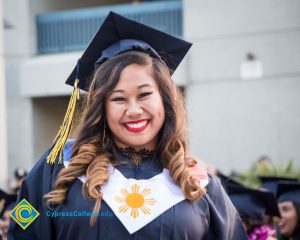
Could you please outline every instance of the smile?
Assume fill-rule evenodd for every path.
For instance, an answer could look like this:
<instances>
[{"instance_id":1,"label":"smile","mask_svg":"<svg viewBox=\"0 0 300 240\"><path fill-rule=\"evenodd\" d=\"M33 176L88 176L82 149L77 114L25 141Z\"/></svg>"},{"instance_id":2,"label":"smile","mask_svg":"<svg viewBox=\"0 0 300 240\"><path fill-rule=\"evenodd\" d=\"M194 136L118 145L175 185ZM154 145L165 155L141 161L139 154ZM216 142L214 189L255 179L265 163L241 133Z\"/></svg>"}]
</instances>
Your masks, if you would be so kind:
<instances>
[{"instance_id":1,"label":"smile","mask_svg":"<svg viewBox=\"0 0 300 240\"><path fill-rule=\"evenodd\" d=\"M279 221L281 222L278 222L278 226L282 228L285 224L283 221Z\"/></svg>"},{"instance_id":2,"label":"smile","mask_svg":"<svg viewBox=\"0 0 300 240\"><path fill-rule=\"evenodd\" d=\"M134 121L125 123L123 124L128 131L133 132L140 132L144 130L148 125L150 121L148 120L137 120L139 121Z\"/></svg>"}]
</instances>

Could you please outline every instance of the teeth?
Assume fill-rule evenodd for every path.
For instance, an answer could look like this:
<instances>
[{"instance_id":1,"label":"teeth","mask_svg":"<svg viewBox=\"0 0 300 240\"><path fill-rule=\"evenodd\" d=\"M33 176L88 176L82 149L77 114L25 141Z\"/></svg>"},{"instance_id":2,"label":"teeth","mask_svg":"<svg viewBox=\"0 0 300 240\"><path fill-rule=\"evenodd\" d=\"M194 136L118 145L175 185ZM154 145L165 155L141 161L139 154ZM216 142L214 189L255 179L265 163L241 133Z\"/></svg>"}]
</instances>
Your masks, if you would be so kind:
<instances>
[{"instance_id":1,"label":"teeth","mask_svg":"<svg viewBox=\"0 0 300 240\"><path fill-rule=\"evenodd\" d=\"M284 225L284 222L280 222L282 221L278 222L278 226L280 227Z\"/></svg>"},{"instance_id":2,"label":"teeth","mask_svg":"<svg viewBox=\"0 0 300 240\"><path fill-rule=\"evenodd\" d=\"M135 129L143 127L147 124L147 121L145 121L135 124L125 124L130 128L135 128Z\"/></svg>"}]
</instances>

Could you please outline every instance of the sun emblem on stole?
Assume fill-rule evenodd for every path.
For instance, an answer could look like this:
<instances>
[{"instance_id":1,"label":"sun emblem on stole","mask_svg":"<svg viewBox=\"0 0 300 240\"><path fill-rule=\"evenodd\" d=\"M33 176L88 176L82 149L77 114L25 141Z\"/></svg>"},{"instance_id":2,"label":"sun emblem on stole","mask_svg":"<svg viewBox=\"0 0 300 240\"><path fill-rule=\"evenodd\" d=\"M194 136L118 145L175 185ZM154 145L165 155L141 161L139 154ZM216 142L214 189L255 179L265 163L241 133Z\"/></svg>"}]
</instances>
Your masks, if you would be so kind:
<instances>
[{"instance_id":1,"label":"sun emblem on stole","mask_svg":"<svg viewBox=\"0 0 300 240\"><path fill-rule=\"evenodd\" d=\"M147 188L143 189L140 193L140 187L136 184L135 184L131 186L131 193L127 191L128 190L124 188L120 190L120 192L122 196L118 196L114 199L119 203L123 204L123 205L119 207L119 212L124 213L126 213L129 208L131 208L131 212L130 214L134 219L138 217L139 215L139 210L140 210L145 214L151 214L151 209L144 205L154 205L157 201L153 198L144 198L147 196L151 193L151 189Z\"/></svg>"}]
</instances>

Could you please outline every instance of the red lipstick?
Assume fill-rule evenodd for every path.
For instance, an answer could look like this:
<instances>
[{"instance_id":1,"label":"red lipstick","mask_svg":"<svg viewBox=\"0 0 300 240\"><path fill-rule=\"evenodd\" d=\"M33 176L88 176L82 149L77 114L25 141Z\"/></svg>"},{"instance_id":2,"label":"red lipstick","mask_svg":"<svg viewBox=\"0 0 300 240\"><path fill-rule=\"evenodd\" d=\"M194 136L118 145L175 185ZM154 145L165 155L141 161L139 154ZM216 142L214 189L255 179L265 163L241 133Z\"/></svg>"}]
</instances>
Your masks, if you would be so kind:
<instances>
[{"instance_id":1,"label":"red lipstick","mask_svg":"<svg viewBox=\"0 0 300 240\"><path fill-rule=\"evenodd\" d=\"M136 133L142 132L148 125L150 121L146 119L140 119L140 120L125 122L127 123L123 123L124 126L128 131Z\"/></svg>"}]
</instances>

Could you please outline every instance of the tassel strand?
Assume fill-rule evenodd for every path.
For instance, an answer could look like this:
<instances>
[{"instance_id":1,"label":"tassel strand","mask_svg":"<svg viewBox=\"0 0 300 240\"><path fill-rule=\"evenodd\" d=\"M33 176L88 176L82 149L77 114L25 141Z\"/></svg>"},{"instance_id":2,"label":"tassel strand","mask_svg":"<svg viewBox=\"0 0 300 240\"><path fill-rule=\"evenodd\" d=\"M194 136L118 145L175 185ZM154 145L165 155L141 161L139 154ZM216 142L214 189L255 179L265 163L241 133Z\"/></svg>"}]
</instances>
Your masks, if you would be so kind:
<instances>
[{"instance_id":1,"label":"tassel strand","mask_svg":"<svg viewBox=\"0 0 300 240\"><path fill-rule=\"evenodd\" d=\"M61 164L62 162L63 150L66 144L71 128L73 120L76 107L77 100L79 100L80 91L78 85L79 81L80 80L76 79L74 85L74 87L67 110L67 111L62 124L57 134L54 139L53 143L55 143L55 145L51 151L47 158L47 163L50 164L54 164L57 157L58 155L59 157L59 163Z\"/></svg>"}]
</instances>

